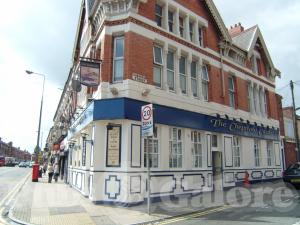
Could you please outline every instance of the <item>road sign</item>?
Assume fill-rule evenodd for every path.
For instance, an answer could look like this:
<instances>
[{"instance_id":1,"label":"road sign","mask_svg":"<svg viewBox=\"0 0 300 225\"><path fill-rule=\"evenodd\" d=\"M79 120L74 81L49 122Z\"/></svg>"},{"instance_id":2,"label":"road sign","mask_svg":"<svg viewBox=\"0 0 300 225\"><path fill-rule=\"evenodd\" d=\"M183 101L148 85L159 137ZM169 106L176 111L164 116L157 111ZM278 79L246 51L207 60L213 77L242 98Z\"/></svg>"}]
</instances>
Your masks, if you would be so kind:
<instances>
[{"instance_id":1,"label":"road sign","mask_svg":"<svg viewBox=\"0 0 300 225\"><path fill-rule=\"evenodd\" d=\"M153 106L152 104L148 104L141 107L141 113L142 131L142 137L154 136L153 135Z\"/></svg>"}]
</instances>

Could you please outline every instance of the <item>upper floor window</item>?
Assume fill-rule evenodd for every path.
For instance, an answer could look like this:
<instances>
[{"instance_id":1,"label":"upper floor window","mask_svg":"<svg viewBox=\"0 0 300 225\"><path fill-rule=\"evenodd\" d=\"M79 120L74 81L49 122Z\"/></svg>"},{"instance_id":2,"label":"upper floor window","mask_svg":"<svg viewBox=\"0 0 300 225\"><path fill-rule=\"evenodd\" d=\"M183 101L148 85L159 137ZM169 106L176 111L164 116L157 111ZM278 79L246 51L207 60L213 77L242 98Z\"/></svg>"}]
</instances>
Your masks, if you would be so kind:
<instances>
[{"instance_id":1,"label":"upper floor window","mask_svg":"<svg viewBox=\"0 0 300 225\"><path fill-rule=\"evenodd\" d=\"M168 24L169 30L170 32L174 32L174 13L170 11L168 11Z\"/></svg>"},{"instance_id":2,"label":"upper floor window","mask_svg":"<svg viewBox=\"0 0 300 225\"><path fill-rule=\"evenodd\" d=\"M235 136L233 138L233 159L234 167L240 167L241 163L241 157L240 142L240 138Z\"/></svg>"},{"instance_id":3,"label":"upper floor window","mask_svg":"<svg viewBox=\"0 0 300 225\"><path fill-rule=\"evenodd\" d=\"M209 77L207 65L203 65L202 68L202 95L204 100L207 101L208 101L208 89Z\"/></svg>"},{"instance_id":4,"label":"upper floor window","mask_svg":"<svg viewBox=\"0 0 300 225\"><path fill-rule=\"evenodd\" d=\"M258 57L254 55L254 57L253 55L251 59L252 63L252 70L255 74L259 74L261 73L260 68L260 61L259 57Z\"/></svg>"},{"instance_id":5,"label":"upper floor window","mask_svg":"<svg viewBox=\"0 0 300 225\"><path fill-rule=\"evenodd\" d=\"M274 157L273 142L271 141L267 141L267 165L269 166L273 166L274 164L274 160L275 162Z\"/></svg>"},{"instance_id":6,"label":"upper floor window","mask_svg":"<svg viewBox=\"0 0 300 225\"><path fill-rule=\"evenodd\" d=\"M182 56L181 55L179 62L179 70L180 84L180 88L182 92L182 93L186 94L186 91L187 87L186 89L187 84L186 77L186 57Z\"/></svg>"},{"instance_id":7,"label":"upper floor window","mask_svg":"<svg viewBox=\"0 0 300 225\"><path fill-rule=\"evenodd\" d=\"M153 53L154 51L153 63L154 61L153 74L153 82L155 86L160 87L161 87L162 83L162 75L163 61L162 52L162 48L158 46L154 46Z\"/></svg>"},{"instance_id":8,"label":"upper floor window","mask_svg":"<svg viewBox=\"0 0 300 225\"><path fill-rule=\"evenodd\" d=\"M114 59L113 63L114 63L113 69L114 67L113 74L113 80L114 82L121 81L123 80L124 68L124 37L116 37L114 40Z\"/></svg>"},{"instance_id":9,"label":"upper floor window","mask_svg":"<svg viewBox=\"0 0 300 225\"><path fill-rule=\"evenodd\" d=\"M175 79L174 75L175 77L174 64L174 52L172 51L168 51L167 58L167 82L169 90L170 90L174 91L175 87Z\"/></svg>"},{"instance_id":10,"label":"upper floor window","mask_svg":"<svg viewBox=\"0 0 300 225\"><path fill-rule=\"evenodd\" d=\"M183 39L184 37L184 21L183 17L179 17L179 29L180 35Z\"/></svg>"},{"instance_id":11,"label":"upper floor window","mask_svg":"<svg viewBox=\"0 0 300 225\"><path fill-rule=\"evenodd\" d=\"M193 42L194 40L194 24L195 23L191 22L189 24L190 40L191 41Z\"/></svg>"},{"instance_id":12,"label":"upper floor window","mask_svg":"<svg viewBox=\"0 0 300 225\"><path fill-rule=\"evenodd\" d=\"M153 133L153 137L144 139L144 167L147 167L147 154L149 150L149 166L153 168L158 168L159 164L159 148L158 131L157 127L154 127Z\"/></svg>"},{"instance_id":13,"label":"upper floor window","mask_svg":"<svg viewBox=\"0 0 300 225\"><path fill-rule=\"evenodd\" d=\"M260 144L258 140L254 140L254 154L255 162L255 166L258 167L260 166L261 158L260 148Z\"/></svg>"},{"instance_id":14,"label":"upper floor window","mask_svg":"<svg viewBox=\"0 0 300 225\"><path fill-rule=\"evenodd\" d=\"M234 83L234 79L233 77L229 77L228 79L229 85L229 103L230 107L233 107L234 109L235 105L235 90Z\"/></svg>"},{"instance_id":15,"label":"upper floor window","mask_svg":"<svg viewBox=\"0 0 300 225\"><path fill-rule=\"evenodd\" d=\"M266 90L264 93L264 105L265 115L268 115L268 101L267 98L268 100L267 96L268 92Z\"/></svg>"},{"instance_id":16,"label":"upper floor window","mask_svg":"<svg viewBox=\"0 0 300 225\"><path fill-rule=\"evenodd\" d=\"M158 26L161 27L162 27L162 10L163 10L161 6L157 4L155 6L155 20Z\"/></svg>"},{"instance_id":17,"label":"upper floor window","mask_svg":"<svg viewBox=\"0 0 300 225\"><path fill-rule=\"evenodd\" d=\"M197 72L197 63L196 61L192 61L191 66L191 85L192 93L194 97L198 97L198 87Z\"/></svg>"},{"instance_id":18,"label":"upper floor window","mask_svg":"<svg viewBox=\"0 0 300 225\"><path fill-rule=\"evenodd\" d=\"M170 151L169 164L170 168L181 168L183 159L182 160L183 154L183 147L182 134L182 130L177 128L170 128L169 133L169 141Z\"/></svg>"},{"instance_id":19,"label":"upper floor window","mask_svg":"<svg viewBox=\"0 0 300 225\"><path fill-rule=\"evenodd\" d=\"M191 134L192 149L193 165L194 168L201 168L203 163L203 157L202 142L201 133L196 131L192 131Z\"/></svg>"},{"instance_id":20,"label":"upper floor window","mask_svg":"<svg viewBox=\"0 0 300 225\"><path fill-rule=\"evenodd\" d=\"M265 104L264 100L265 102L264 92L262 88L260 88L259 91L260 108L261 115L262 115L264 116L266 112L265 111Z\"/></svg>"},{"instance_id":21,"label":"upper floor window","mask_svg":"<svg viewBox=\"0 0 300 225\"><path fill-rule=\"evenodd\" d=\"M250 81L247 85L248 93L248 97L247 95L248 99L248 106L249 112L253 113L254 112L253 101L253 89L251 84Z\"/></svg>"},{"instance_id":22,"label":"upper floor window","mask_svg":"<svg viewBox=\"0 0 300 225\"><path fill-rule=\"evenodd\" d=\"M198 29L199 44L201 46L203 46L203 30L200 26Z\"/></svg>"},{"instance_id":23,"label":"upper floor window","mask_svg":"<svg viewBox=\"0 0 300 225\"><path fill-rule=\"evenodd\" d=\"M259 108L258 97L258 91L256 87L251 88L253 89L253 103L254 107L253 107L256 114L260 113L259 112Z\"/></svg>"}]
</instances>

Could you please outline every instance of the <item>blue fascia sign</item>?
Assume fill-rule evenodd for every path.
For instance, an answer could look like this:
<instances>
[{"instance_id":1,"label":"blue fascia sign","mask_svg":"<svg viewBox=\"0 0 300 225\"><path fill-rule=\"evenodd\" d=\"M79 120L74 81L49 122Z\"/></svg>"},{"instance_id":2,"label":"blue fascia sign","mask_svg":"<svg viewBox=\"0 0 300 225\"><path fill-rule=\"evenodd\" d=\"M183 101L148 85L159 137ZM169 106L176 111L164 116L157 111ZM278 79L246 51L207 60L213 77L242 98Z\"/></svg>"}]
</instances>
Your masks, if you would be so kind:
<instances>
[{"instance_id":1,"label":"blue fascia sign","mask_svg":"<svg viewBox=\"0 0 300 225\"><path fill-rule=\"evenodd\" d=\"M186 128L211 132L221 133L239 136L262 139L280 141L279 128L275 128L266 126L259 126L255 124L246 123L235 120L227 119L215 116L207 115L167 106L155 104L153 104L155 111L155 117L153 120L154 123ZM94 100L94 111L93 120L105 120L126 119L130 120L141 121L141 107L150 103L147 102L126 98L116 98L112 99Z\"/></svg>"}]
</instances>

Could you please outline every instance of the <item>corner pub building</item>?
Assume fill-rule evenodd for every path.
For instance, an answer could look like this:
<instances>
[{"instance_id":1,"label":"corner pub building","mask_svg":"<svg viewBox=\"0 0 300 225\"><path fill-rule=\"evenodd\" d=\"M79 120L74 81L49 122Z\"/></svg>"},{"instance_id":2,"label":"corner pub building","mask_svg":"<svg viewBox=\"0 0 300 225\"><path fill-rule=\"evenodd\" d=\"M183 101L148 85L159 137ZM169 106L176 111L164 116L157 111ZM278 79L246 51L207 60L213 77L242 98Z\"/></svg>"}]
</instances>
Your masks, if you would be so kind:
<instances>
[{"instance_id":1,"label":"corner pub building","mask_svg":"<svg viewBox=\"0 0 300 225\"><path fill-rule=\"evenodd\" d=\"M81 8L73 54L73 65L58 107L58 114L71 120L66 141L69 142L68 179L71 186L96 203L112 203L130 205L144 202L147 196L146 149L150 149L151 176L150 193L152 198L185 194L192 194L229 188L242 184L246 171L250 176L250 182L265 181L280 178L282 169L282 154L280 126L280 112L281 98L275 94L275 78L280 76L280 72L274 66L258 25L245 30L240 23L227 29L217 9L212 0L108 0L102 1L82 0ZM92 87L82 84L80 88L74 88L74 80L79 80L81 58L90 58L101 61L98 85ZM141 139L141 106L153 103L154 109L155 135L149 139Z\"/></svg>"}]
</instances>

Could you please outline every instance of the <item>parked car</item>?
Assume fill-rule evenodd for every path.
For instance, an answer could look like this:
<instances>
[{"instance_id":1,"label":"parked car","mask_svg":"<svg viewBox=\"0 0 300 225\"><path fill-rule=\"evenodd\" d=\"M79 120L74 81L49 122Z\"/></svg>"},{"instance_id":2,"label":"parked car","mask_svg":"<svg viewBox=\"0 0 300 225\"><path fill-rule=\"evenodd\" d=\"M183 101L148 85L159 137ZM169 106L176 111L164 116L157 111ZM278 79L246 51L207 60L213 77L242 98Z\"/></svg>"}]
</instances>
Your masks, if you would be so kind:
<instances>
[{"instance_id":1,"label":"parked car","mask_svg":"<svg viewBox=\"0 0 300 225\"><path fill-rule=\"evenodd\" d=\"M29 162L29 167L32 168L32 166L33 166L35 162L34 161L30 161L32 162Z\"/></svg>"},{"instance_id":2,"label":"parked car","mask_svg":"<svg viewBox=\"0 0 300 225\"><path fill-rule=\"evenodd\" d=\"M1 156L0 157L0 167L5 165L5 157Z\"/></svg>"},{"instance_id":3,"label":"parked car","mask_svg":"<svg viewBox=\"0 0 300 225\"><path fill-rule=\"evenodd\" d=\"M299 188L300 186L300 162L298 162L296 163L291 165L283 172L283 176L282 177L284 182L290 184L291 184L297 188Z\"/></svg>"},{"instance_id":4,"label":"parked car","mask_svg":"<svg viewBox=\"0 0 300 225\"><path fill-rule=\"evenodd\" d=\"M26 168L27 166L26 162L20 162L19 165L19 167L23 167Z\"/></svg>"}]
</instances>

